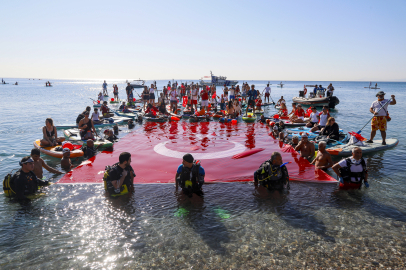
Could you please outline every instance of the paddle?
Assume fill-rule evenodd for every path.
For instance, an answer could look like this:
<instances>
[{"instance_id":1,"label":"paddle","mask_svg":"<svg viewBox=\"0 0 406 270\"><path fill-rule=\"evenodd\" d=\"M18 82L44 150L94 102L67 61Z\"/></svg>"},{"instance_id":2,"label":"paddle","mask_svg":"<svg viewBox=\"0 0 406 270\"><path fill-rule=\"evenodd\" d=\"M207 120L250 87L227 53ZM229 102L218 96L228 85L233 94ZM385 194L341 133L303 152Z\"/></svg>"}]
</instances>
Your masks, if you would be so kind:
<instances>
[{"instance_id":1,"label":"paddle","mask_svg":"<svg viewBox=\"0 0 406 270\"><path fill-rule=\"evenodd\" d=\"M375 113L374 116L370 119L368 121L358 132L355 133L359 134L361 133L361 132L375 116ZM382 106L381 107L377 112L377 113L387 105L392 99L391 97L386 103Z\"/></svg>"}]
</instances>

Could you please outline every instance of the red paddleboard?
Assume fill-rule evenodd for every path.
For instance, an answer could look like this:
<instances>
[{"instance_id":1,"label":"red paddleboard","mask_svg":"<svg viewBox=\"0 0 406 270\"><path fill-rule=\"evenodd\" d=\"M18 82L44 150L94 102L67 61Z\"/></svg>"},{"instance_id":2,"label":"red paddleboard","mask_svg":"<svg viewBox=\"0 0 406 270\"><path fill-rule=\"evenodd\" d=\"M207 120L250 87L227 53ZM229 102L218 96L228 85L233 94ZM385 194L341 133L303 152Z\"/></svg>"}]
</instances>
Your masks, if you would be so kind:
<instances>
[{"instance_id":1,"label":"red paddleboard","mask_svg":"<svg viewBox=\"0 0 406 270\"><path fill-rule=\"evenodd\" d=\"M283 162L291 162L287 165L290 180L323 183L337 183L337 181L322 170L318 170L305 159L301 158L296 152L290 153L281 151L285 144L268 136L266 127L258 123L249 125L242 123L231 125L215 122L202 122L192 123L182 121L161 123L147 122L140 128L127 135L114 145L114 150L110 152L104 151L84 162L72 171L64 175L58 183L62 184L103 183L103 177L105 166L117 163L121 152L130 152L132 156L132 165L136 174L134 184L174 183L175 174L184 154L191 153L195 159L200 161L206 173L205 182L228 182L253 181L253 174L265 160L269 159L273 152L277 151L282 154ZM232 159L236 156L243 154L244 158Z\"/></svg>"}]
</instances>

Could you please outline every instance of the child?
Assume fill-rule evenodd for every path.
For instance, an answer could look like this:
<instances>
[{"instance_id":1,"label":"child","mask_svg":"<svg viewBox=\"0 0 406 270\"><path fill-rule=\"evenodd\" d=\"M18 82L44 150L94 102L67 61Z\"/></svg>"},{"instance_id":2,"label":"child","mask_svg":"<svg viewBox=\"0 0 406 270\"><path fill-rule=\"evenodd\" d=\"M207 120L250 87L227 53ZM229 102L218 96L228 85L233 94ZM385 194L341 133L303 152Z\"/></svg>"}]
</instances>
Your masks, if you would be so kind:
<instances>
[{"instance_id":1,"label":"child","mask_svg":"<svg viewBox=\"0 0 406 270\"><path fill-rule=\"evenodd\" d=\"M103 145L104 144L98 144L100 145L96 148L95 149L93 140L89 139L86 144L81 147L81 149L84 153L84 157L86 158L90 158L94 156L95 156L97 149Z\"/></svg>"},{"instance_id":2,"label":"child","mask_svg":"<svg viewBox=\"0 0 406 270\"><path fill-rule=\"evenodd\" d=\"M92 116L91 118L94 123L100 123L99 113L98 112L98 108L94 108L94 113L93 111Z\"/></svg>"},{"instance_id":3,"label":"child","mask_svg":"<svg viewBox=\"0 0 406 270\"><path fill-rule=\"evenodd\" d=\"M114 143L114 142L118 140L118 139L114 133L113 130L105 130L105 135L106 133L105 139L109 141Z\"/></svg>"},{"instance_id":4,"label":"child","mask_svg":"<svg viewBox=\"0 0 406 270\"><path fill-rule=\"evenodd\" d=\"M261 111L262 101L262 100L260 96L257 100L256 105L257 108L255 108L259 111Z\"/></svg>"},{"instance_id":5,"label":"child","mask_svg":"<svg viewBox=\"0 0 406 270\"><path fill-rule=\"evenodd\" d=\"M70 152L69 148L64 148L63 151L63 156L61 160L61 167L65 170L70 171L73 166L70 159Z\"/></svg>"},{"instance_id":6,"label":"child","mask_svg":"<svg viewBox=\"0 0 406 270\"><path fill-rule=\"evenodd\" d=\"M41 168L44 168L50 172L53 173L57 174L61 174L64 173L52 168L48 165L45 162L40 156L40 150L36 148L35 148L31 150L31 156L34 161L34 169L33 171L35 175L36 175L38 179L42 179L43 177L43 169Z\"/></svg>"}]
</instances>

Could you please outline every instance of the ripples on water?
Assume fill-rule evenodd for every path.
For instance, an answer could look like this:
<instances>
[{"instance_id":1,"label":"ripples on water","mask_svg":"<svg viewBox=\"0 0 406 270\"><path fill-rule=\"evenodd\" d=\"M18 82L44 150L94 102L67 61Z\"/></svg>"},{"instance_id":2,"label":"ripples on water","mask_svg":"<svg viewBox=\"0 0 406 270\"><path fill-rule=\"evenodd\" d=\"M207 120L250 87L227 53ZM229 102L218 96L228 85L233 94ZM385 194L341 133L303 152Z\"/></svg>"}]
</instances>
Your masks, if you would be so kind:
<instances>
[{"instance_id":1,"label":"ripples on water","mask_svg":"<svg viewBox=\"0 0 406 270\"><path fill-rule=\"evenodd\" d=\"M188 199L176 193L173 185L137 185L134 194L113 199L107 198L101 185L53 185L47 188L46 195L26 205L11 203L4 196L0 198L0 265L1 269L30 268L110 268L143 268L147 269L178 268L303 268L330 267L337 268L385 266L404 267L406 246L405 168L404 126L400 120L404 83L382 83L381 87L386 93L397 95L398 105L389 107L393 121L389 124L388 137L397 137L401 141L395 149L366 156L369 167L370 190L340 191L333 185L292 182L289 194L256 190L250 182L204 185L205 199ZM101 82L87 81L56 81L52 89L42 87L42 81L19 80L20 86L0 86L2 121L1 126L0 177L17 167L18 160L29 153L33 141L42 135L40 129L46 117L53 117L56 123L73 122L78 114L99 91ZM333 113L342 129L357 131L370 116L368 109L375 96L375 91L361 88L368 83L336 82L334 86L341 102ZM305 83L291 82L282 90L273 87L273 99L282 94L289 101ZM42 156L51 166L59 168L58 160ZM265 82L254 82L261 91ZM129 131L121 127L120 137ZM370 131L367 125L364 135ZM49 179L52 174L44 173Z\"/></svg>"}]
</instances>

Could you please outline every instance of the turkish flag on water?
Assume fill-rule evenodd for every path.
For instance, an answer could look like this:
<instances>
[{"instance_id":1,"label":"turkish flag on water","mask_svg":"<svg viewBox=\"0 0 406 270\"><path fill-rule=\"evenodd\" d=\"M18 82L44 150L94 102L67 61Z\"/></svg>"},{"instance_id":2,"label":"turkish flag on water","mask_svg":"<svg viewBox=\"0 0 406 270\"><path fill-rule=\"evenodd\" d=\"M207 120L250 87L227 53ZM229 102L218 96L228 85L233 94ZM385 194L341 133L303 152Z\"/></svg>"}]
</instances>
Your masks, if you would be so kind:
<instances>
[{"instance_id":1,"label":"turkish flag on water","mask_svg":"<svg viewBox=\"0 0 406 270\"><path fill-rule=\"evenodd\" d=\"M269 129L261 123L240 123L234 124L230 123L208 122L191 123L187 121L173 121L164 123L147 122L142 126L127 135L114 144L114 150L101 152L92 158L83 162L79 166L63 176L58 183L63 184L97 183L102 184L106 165L112 165L118 162L120 153L125 152L131 152L131 164L136 174L134 184L173 183L178 166L182 163L182 157L187 153L193 154L194 159L200 160L202 166L205 170L205 182L226 182L253 181L253 174L265 160L269 160L273 152L277 151L282 155L283 163L290 162L286 166L289 172L290 180L323 183L337 183L337 181L323 171L317 169L306 159L301 158L297 152L290 152L283 142L268 136Z\"/></svg>"}]
</instances>

